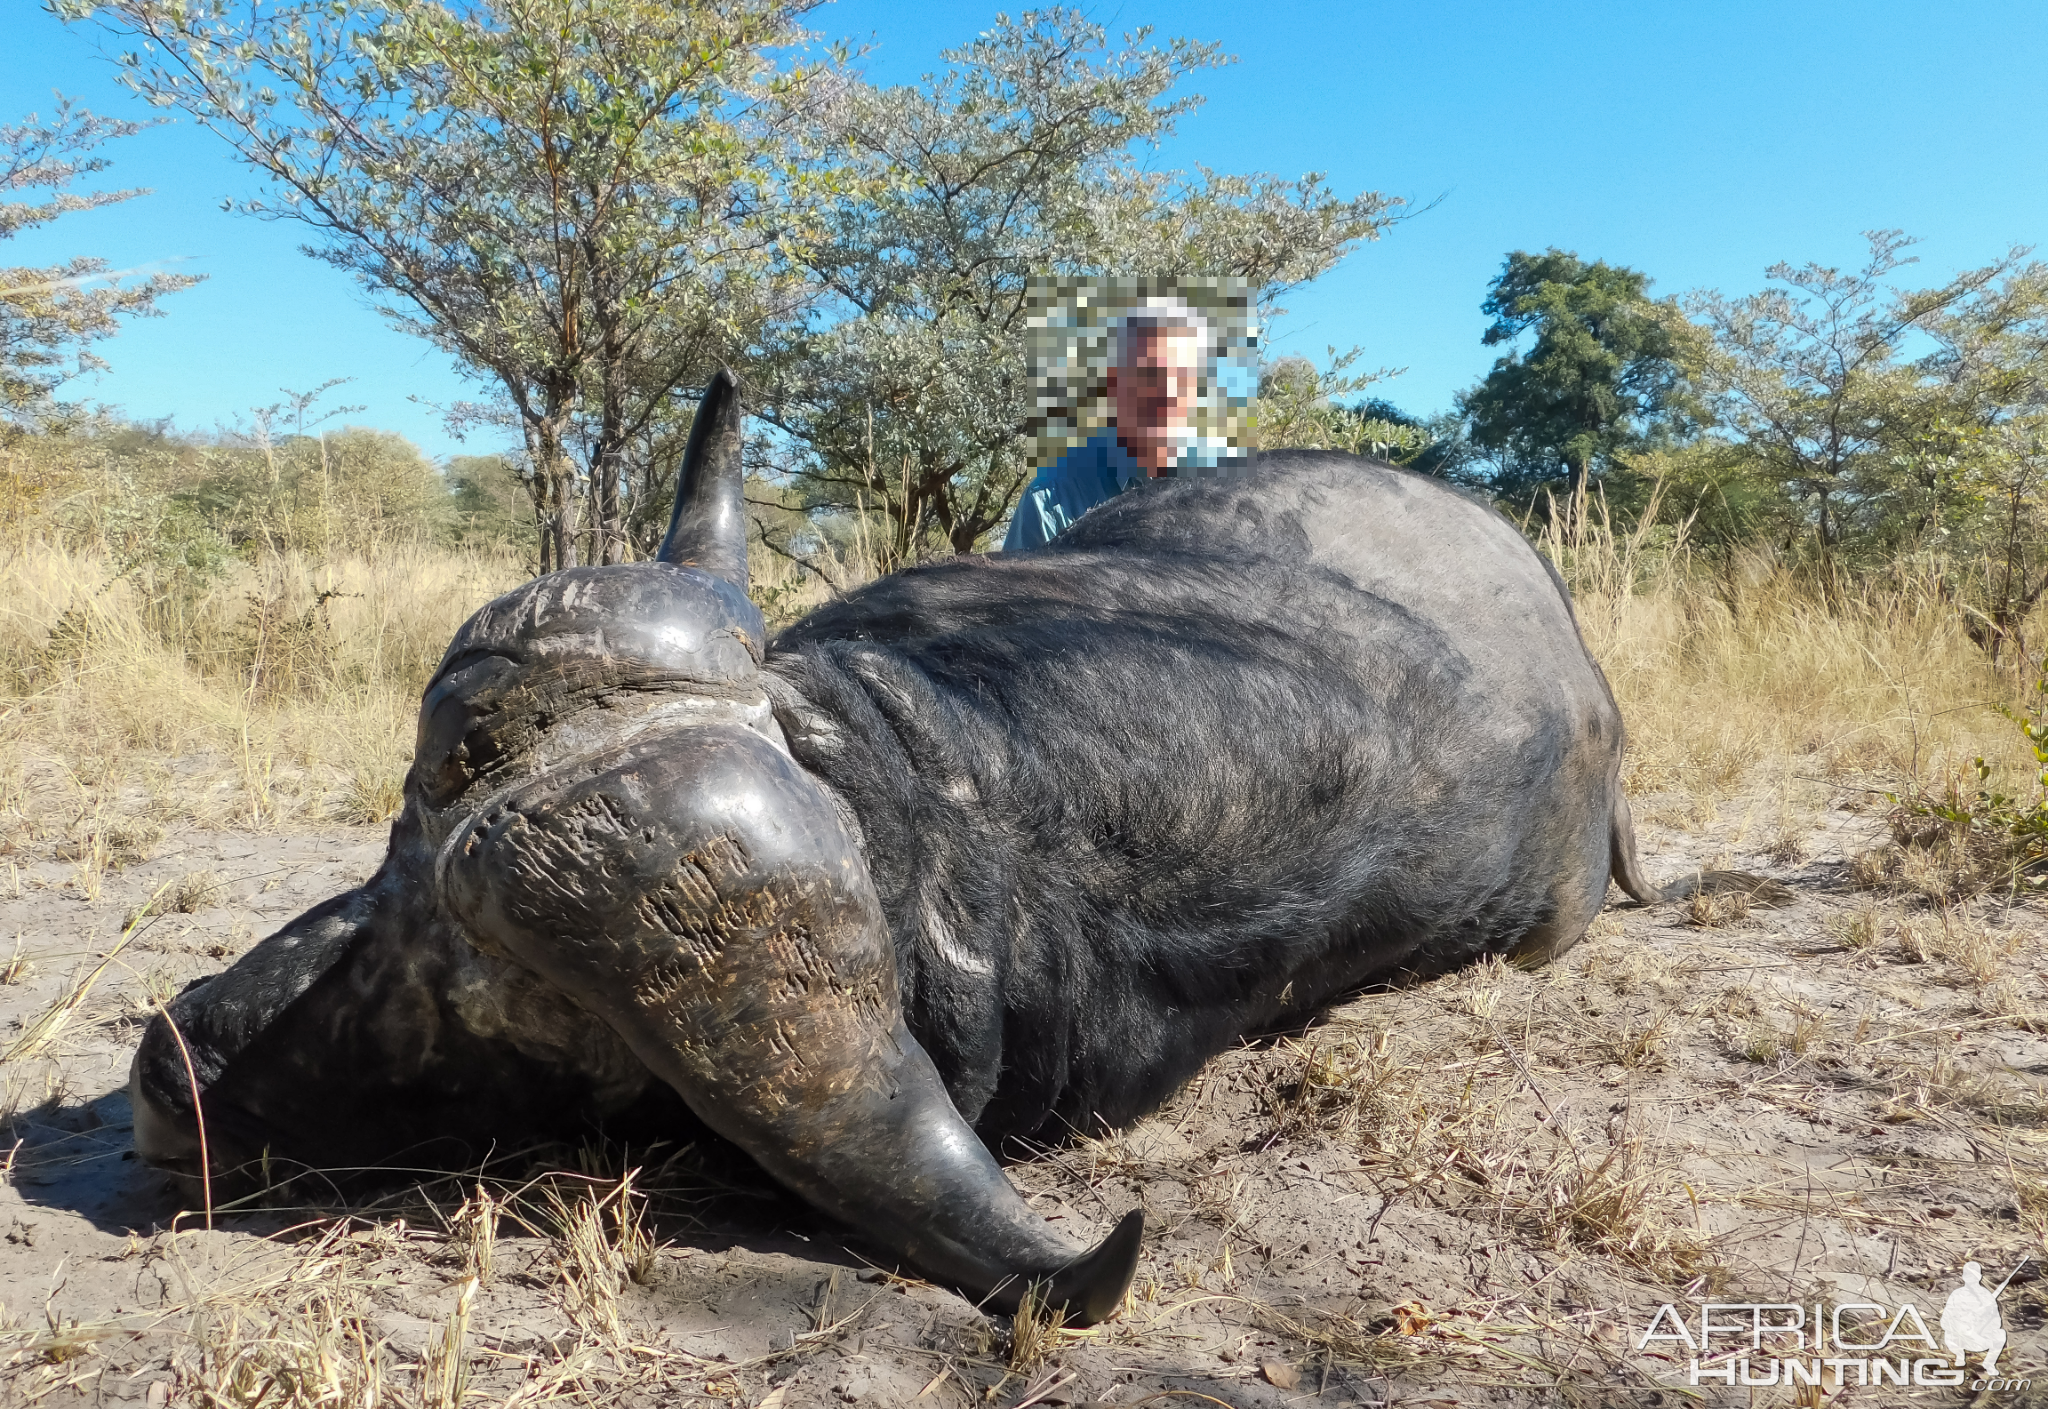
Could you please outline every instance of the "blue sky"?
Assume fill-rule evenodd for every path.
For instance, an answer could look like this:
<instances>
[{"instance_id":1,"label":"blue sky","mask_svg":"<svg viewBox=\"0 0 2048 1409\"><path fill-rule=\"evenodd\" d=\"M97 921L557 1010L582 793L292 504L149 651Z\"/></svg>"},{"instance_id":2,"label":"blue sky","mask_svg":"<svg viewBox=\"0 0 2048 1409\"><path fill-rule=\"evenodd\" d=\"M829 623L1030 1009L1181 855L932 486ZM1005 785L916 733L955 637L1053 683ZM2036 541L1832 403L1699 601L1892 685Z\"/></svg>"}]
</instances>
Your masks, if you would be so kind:
<instances>
[{"instance_id":1,"label":"blue sky","mask_svg":"<svg viewBox=\"0 0 2048 1409\"><path fill-rule=\"evenodd\" d=\"M1775 260L1854 263L1864 229L1898 227L1921 237L1919 279L1989 262L2011 244L2048 244L2048 4L1998 0L1953 5L1873 0L1538 5L1503 3L1137 3L1089 9L1114 32L1150 23L1162 34L1218 40L1239 62L1191 83L1209 102L1154 159L1160 166L1326 173L1341 192L1372 188L1434 205L1286 301L1291 315L1272 330L1277 353L1362 345L1365 363L1409 369L1380 390L1412 411L1441 410L1490 366L1478 304L1507 250L1556 246L1643 269L1663 294L1704 286L1747 293ZM210 278L99 349L115 367L85 391L132 414L202 430L335 376L356 379L335 397L367 408L349 419L405 432L435 455L495 448L451 439L429 405L476 393L439 352L386 326L346 277L299 254L301 229L223 214L220 201L257 189L217 140L184 121L113 145L112 181L155 188L134 203L70 217L0 249L4 264L35 265L87 253L126 267L155 262ZM0 123L49 109L53 86L112 116L145 115L115 84L88 28L65 29L28 0L0 0ZM992 4L845 0L814 12L814 29L871 42L867 71L878 82L909 82L993 19Z\"/></svg>"}]
</instances>

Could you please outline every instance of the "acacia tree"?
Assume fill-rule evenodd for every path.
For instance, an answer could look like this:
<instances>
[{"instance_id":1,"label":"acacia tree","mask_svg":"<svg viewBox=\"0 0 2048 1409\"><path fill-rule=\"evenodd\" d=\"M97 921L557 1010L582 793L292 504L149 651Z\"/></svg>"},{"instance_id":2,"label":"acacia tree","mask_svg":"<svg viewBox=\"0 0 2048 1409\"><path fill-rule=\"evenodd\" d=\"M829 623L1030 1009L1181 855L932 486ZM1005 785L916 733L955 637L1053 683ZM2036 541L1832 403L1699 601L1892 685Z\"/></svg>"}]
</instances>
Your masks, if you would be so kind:
<instances>
[{"instance_id":1,"label":"acacia tree","mask_svg":"<svg viewBox=\"0 0 2048 1409\"><path fill-rule=\"evenodd\" d=\"M1891 456L1897 479L1892 518L1899 547L1940 558L1941 579L1961 609L1969 635L1997 662L2009 644L2018 662L2026 660L2025 624L2035 605L2048 593L2048 266L2021 263L2015 250L1986 282L1966 275L1975 288L1927 318L1921 327L1935 348L1913 364L1919 378L1904 446Z\"/></svg>"},{"instance_id":2,"label":"acacia tree","mask_svg":"<svg viewBox=\"0 0 2048 1409\"><path fill-rule=\"evenodd\" d=\"M1352 397L1392 373L1388 368L1362 374L1349 372L1360 353L1356 348L1342 353L1330 347L1328 367L1320 369L1306 356L1290 355L1276 359L1261 369L1257 403L1258 444L1263 448L1332 449L1412 466L1433 443L1432 430L1384 400L1362 399L1348 403L1341 398Z\"/></svg>"},{"instance_id":3,"label":"acacia tree","mask_svg":"<svg viewBox=\"0 0 2048 1409\"><path fill-rule=\"evenodd\" d=\"M60 412L53 395L71 376L106 365L86 349L116 332L122 316L160 316L157 299L200 281L194 276L155 272L125 284L132 272L112 270L106 260L81 256L47 268L0 267L0 416L16 423L46 423ZM141 188L86 192L67 190L74 182L107 169L109 159L94 154L104 142L140 131L145 124L98 117L59 95L52 119L44 124L33 114L22 124L0 127L0 242L73 213L121 203L147 193ZM54 193L39 201L14 198L37 189Z\"/></svg>"},{"instance_id":4,"label":"acacia tree","mask_svg":"<svg viewBox=\"0 0 2048 1409\"><path fill-rule=\"evenodd\" d=\"M1868 231L1869 254L1861 269L1779 263L1766 272L1780 287L1734 300L1712 292L1694 296L1689 307L1711 335L1693 372L1720 426L1742 446L1756 471L1783 488L1809 525L1821 563L1830 566L1851 534L1876 543L1908 498L1921 497L1922 526L1930 525L1941 482L1940 461L1956 449L1940 432L1945 407L1955 425L1954 412L1969 385L1988 392L1988 384L1957 375L1944 395L1935 364L1917 365L1901 356L1902 346L1914 332L1926 332L2012 272L2019 253L1930 289L1893 289L1889 277L1913 260L1904 253L1912 242L1898 231ZM1910 466L1933 476L1927 496L1902 495L1901 469Z\"/></svg>"},{"instance_id":5,"label":"acacia tree","mask_svg":"<svg viewBox=\"0 0 2048 1409\"><path fill-rule=\"evenodd\" d=\"M1572 503L1596 473L1627 452L1642 450L1685 430L1692 423L1679 366L1680 343L1671 309L1648 298L1649 277L1628 267L1583 261L1574 253L1552 249L1540 255L1511 252L1481 308L1495 320L1482 337L1487 346L1510 345L1482 383L1459 399L1472 444L1495 459L1494 492L1524 495L1561 476ZM1533 344L1525 351L1514 345L1533 332Z\"/></svg>"},{"instance_id":6,"label":"acacia tree","mask_svg":"<svg viewBox=\"0 0 2048 1409\"><path fill-rule=\"evenodd\" d=\"M302 222L318 236L307 252L353 274L394 321L444 347L506 397L526 444L544 571L579 561L578 449L587 474L592 558L613 562L625 548L620 495L630 449L675 398L753 335L755 321L789 305L795 279L782 255L820 178L766 118L802 86L802 71L777 72L765 51L796 42L803 0L391 0L363 9L310 0L256 8L215 0L59 0L67 17L93 15L137 48L120 56L127 82L155 104L187 110L272 182L275 194L240 204L248 213Z\"/></svg>"},{"instance_id":7,"label":"acacia tree","mask_svg":"<svg viewBox=\"0 0 2048 1409\"><path fill-rule=\"evenodd\" d=\"M1028 281L1032 275L1237 276L1250 280L1263 302L1323 272L1386 224L1397 202L1373 193L1340 199L1316 177L1161 172L1144 169L1137 153L1167 136L1200 99L1169 94L1183 77L1224 62L1214 46L1176 39L1156 48L1142 29L1112 49L1103 28L1057 8L1008 19L944 57L947 67L916 85L880 89L849 84L823 112L832 140L847 151L863 194L837 206L808 263L829 294L804 337L790 341L761 371L771 416L801 447L797 484L811 504L844 510L881 509L893 529L897 556L914 555L925 536L966 552L1003 520L1025 480L1024 445L1036 408L1027 362Z\"/></svg>"}]
</instances>

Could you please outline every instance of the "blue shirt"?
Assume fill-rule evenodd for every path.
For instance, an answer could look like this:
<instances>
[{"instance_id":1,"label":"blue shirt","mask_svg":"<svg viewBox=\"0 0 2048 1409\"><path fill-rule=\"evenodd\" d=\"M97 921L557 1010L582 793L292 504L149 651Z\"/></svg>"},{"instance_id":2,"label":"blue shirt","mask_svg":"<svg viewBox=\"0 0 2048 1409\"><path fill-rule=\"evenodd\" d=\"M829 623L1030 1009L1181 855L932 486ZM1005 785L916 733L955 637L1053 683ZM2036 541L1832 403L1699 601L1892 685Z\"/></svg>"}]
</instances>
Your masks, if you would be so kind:
<instances>
[{"instance_id":1,"label":"blue shirt","mask_svg":"<svg viewBox=\"0 0 2048 1409\"><path fill-rule=\"evenodd\" d=\"M1144 480L1148 474L1117 439L1114 429L1106 427L1037 472L1016 507L1002 550L1013 551L1041 546L1068 528L1090 508Z\"/></svg>"}]
</instances>

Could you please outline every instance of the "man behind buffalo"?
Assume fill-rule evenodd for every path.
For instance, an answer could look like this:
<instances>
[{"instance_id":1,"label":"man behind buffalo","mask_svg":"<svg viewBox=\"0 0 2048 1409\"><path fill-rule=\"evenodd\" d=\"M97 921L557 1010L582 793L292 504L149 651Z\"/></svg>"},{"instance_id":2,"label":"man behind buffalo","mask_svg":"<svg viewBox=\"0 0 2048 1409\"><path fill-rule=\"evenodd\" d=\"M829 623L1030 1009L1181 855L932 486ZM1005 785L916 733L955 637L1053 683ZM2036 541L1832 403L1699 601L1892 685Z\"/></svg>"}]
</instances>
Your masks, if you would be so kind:
<instances>
[{"instance_id":1,"label":"man behind buffalo","mask_svg":"<svg viewBox=\"0 0 2048 1409\"><path fill-rule=\"evenodd\" d=\"M1197 439L1191 417L1205 373L1216 354L1216 333L1210 321L1176 296L1155 296L1111 323L1111 363L1106 377L1113 422L1038 471L1017 505L1003 547L1007 551L1036 547L1055 538L1091 507L1147 479L1167 477L1193 460Z\"/></svg>"}]
</instances>

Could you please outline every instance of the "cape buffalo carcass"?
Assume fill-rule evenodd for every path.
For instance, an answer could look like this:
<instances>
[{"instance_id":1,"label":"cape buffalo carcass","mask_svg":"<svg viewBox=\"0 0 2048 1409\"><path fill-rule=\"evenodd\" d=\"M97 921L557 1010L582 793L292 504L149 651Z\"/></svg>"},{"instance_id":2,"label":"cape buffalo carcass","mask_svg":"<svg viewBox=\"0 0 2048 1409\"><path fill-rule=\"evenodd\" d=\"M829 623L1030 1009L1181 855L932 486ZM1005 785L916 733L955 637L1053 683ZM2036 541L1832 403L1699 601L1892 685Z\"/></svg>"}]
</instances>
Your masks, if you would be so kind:
<instances>
[{"instance_id":1,"label":"cape buffalo carcass","mask_svg":"<svg viewBox=\"0 0 2048 1409\"><path fill-rule=\"evenodd\" d=\"M198 1091L212 1171L455 1161L489 1145L625 1115L702 1119L787 1187L925 1273L1006 1305L1036 1278L1080 1321L1109 1315L1132 1279L1142 1224L1134 1211L1091 1252L1074 1249L1025 1206L990 1150L1120 1125L1149 1110L1241 1036L1295 1026L1366 981L1499 955L1547 958L1578 940L1614 879L1639 900L1660 898L1638 873L1620 772L1622 722L1557 576L1504 517L1430 479L1340 453L1271 452L1239 482L1166 482L1099 507L1051 547L1027 554L958 558L891 575L816 611L769 644L747 590L736 386L723 373L698 411L668 538L656 562L558 571L492 601L458 631L422 700L416 752L384 864L369 882L308 911L221 974L188 988L146 1032L131 1075L137 1150L158 1167L199 1170Z\"/></svg>"}]
</instances>

